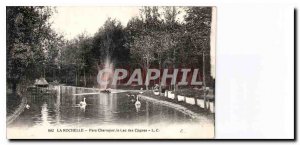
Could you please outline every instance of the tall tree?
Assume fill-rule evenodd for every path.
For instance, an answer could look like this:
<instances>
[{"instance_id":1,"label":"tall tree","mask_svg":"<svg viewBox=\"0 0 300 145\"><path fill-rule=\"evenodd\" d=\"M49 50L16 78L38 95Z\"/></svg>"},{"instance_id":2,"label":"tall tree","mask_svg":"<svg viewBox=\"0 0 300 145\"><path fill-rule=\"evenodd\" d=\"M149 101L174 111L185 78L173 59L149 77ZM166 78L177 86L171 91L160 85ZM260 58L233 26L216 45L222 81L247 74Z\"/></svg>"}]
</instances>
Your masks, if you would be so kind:
<instances>
[{"instance_id":1,"label":"tall tree","mask_svg":"<svg viewBox=\"0 0 300 145\"><path fill-rule=\"evenodd\" d=\"M98 58L98 63L102 63L107 59L114 62L116 64L123 62L128 62L129 54L129 49L125 47L126 38L125 37L125 32L120 22L115 19L108 18L104 24L95 35L93 44L94 44L93 52L94 52L96 58Z\"/></svg>"},{"instance_id":2,"label":"tall tree","mask_svg":"<svg viewBox=\"0 0 300 145\"><path fill-rule=\"evenodd\" d=\"M191 46L191 50L195 57L201 58L202 59L197 59L199 64L201 64L202 71L202 75L203 89L206 89L206 81L211 79L210 75L209 77L210 71L210 32L211 26L212 8L210 7L188 7L186 11L185 22L186 20L186 29L189 40L193 46ZM206 102L206 99L205 91L203 91L204 93L204 102ZM197 104L197 98L195 98L195 104ZM206 103L205 103L204 107L206 108Z\"/></svg>"},{"instance_id":3,"label":"tall tree","mask_svg":"<svg viewBox=\"0 0 300 145\"><path fill-rule=\"evenodd\" d=\"M44 62L45 58L44 52L47 48L45 42L49 37L52 37L51 34L50 24L48 20L52 14L52 8L48 7L6 7L6 15L7 27L6 31L7 37L7 81L12 87L13 92L16 92L17 85L25 74L25 72L35 64L40 64Z\"/></svg>"}]
</instances>

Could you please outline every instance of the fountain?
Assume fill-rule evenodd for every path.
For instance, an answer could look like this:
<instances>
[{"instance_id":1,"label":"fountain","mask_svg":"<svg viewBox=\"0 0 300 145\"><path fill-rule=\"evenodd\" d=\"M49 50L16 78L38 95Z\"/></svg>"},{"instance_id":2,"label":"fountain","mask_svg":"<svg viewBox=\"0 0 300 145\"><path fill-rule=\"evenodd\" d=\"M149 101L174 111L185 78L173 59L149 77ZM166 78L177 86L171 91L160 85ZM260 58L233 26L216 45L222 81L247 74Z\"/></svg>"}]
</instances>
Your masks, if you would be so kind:
<instances>
[{"instance_id":1,"label":"fountain","mask_svg":"<svg viewBox=\"0 0 300 145\"><path fill-rule=\"evenodd\" d=\"M109 93L111 92L109 88L108 87L109 83L110 85L110 79L111 81L114 72L113 67L113 62L112 64L108 58L105 60L104 67L104 68L100 70L99 71L97 78L97 81L99 85L101 92Z\"/></svg>"}]
</instances>

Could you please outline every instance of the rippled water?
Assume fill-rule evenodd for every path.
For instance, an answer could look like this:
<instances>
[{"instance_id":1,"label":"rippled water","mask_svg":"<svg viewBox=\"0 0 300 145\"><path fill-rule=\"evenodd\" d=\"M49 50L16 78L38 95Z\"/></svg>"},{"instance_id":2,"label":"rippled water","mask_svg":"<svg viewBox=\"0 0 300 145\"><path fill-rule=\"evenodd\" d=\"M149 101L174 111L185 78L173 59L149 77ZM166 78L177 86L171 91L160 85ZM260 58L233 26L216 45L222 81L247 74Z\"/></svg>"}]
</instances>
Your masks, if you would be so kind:
<instances>
[{"instance_id":1,"label":"rippled water","mask_svg":"<svg viewBox=\"0 0 300 145\"><path fill-rule=\"evenodd\" d=\"M96 92L94 90L74 87L57 87L57 95L46 95L42 96L32 95L28 95L28 102L31 106L30 109L26 109L12 125L13 126L31 127L36 126L47 126L51 125L56 126L89 126L107 124L146 124L150 125L165 122L169 123L192 122L194 121L188 116L172 108L160 105L152 102L148 102L142 99L140 100L141 104L141 108L137 109L134 104L131 98L126 96L126 93L108 94L103 93L99 94L79 95L73 95L75 94ZM84 109L78 106L79 102L83 100L85 96L87 105Z\"/></svg>"}]
</instances>

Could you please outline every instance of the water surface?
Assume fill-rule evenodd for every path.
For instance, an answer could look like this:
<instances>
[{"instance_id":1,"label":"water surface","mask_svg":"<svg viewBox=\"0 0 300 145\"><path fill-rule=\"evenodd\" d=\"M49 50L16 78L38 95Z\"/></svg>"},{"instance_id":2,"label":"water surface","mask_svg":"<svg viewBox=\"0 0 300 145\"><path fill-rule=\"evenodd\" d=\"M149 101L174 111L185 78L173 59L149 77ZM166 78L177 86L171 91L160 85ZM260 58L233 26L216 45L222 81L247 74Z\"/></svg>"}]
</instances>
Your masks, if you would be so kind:
<instances>
[{"instance_id":1,"label":"water surface","mask_svg":"<svg viewBox=\"0 0 300 145\"><path fill-rule=\"evenodd\" d=\"M95 126L107 124L111 125L118 124L124 125L141 124L151 125L159 123L166 123L170 124L175 123L182 123L193 122L195 121L188 116L172 108L144 100L140 98L141 106L139 109L134 105L135 101L130 97L126 96L127 93L107 94L106 93L82 95L73 95L76 94L97 92L96 90L90 89L71 87L59 86L61 87L57 87L56 95L40 95L28 94L28 102L30 105L30 109L26 109L11 126L20 127L49 126L70 126L74 127L87 126ZM86 107L79 107L78 104L82 101L85 96L87 105Z\"/></svg>"}]
</instances>

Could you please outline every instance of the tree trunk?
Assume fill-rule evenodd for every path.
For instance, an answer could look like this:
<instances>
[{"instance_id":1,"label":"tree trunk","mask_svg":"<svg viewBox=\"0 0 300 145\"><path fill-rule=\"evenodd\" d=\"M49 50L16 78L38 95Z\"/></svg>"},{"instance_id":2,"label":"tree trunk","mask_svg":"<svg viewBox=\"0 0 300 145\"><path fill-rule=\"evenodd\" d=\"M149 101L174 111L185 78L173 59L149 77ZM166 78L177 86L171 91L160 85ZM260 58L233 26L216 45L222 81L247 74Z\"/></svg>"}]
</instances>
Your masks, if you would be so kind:
<instances>
[{"instance_id":1,"label":"tree trunk","mask_svg":"<svg viewBox=\"0 0 300 145\"><path fill-rule=\"evenodd\" d=\"M77 87L77 79L78 81L77 74L77 70L76 68L75 75L75 84Z\"/></svg>"},{"instance_id":2,"label":"tree trunk","mask_svg":"<svg viewBox=\"0 0 300 145\"><path fill-rule=\"evenodd\" d=\"M86 79L85 68L84 71L84 85L86 88Z\"/></svg>"},{"instance_id":3,"label":"tree trunk","mask_svg":"<svg viewBox=\"0 0 300 145\"><path fill-rule=\"evenodd\" d=\"M207 109L206 100L206 89L205 74L205 54L203 50L203 66L202 64L203 68L203 93L204 97L203 95L204 99L204 108Z\"/></svg>"},{"instance_id":4,"label":"tree trunk","mask_svg":"<svg viewBox=\"0 0 300 145\"><path fill-rule=\"evenodd\" d=\"M149 58L146 58L146 71L147 69L146 74L146 81L148 79L148 75L149 65ZM148 91L149 90L148 86L149 84L146 84L146 90ZM150 83L150 81L148 82Z\"/></svg>"},{"instance_id":5,"label":"tree trunk","mask_svg":"<svg viewBox=\"0 0 300 145\"><path fill-rule=\"evenodd\" d=\"M159 76L159 96L161 96L162 89L161 82L161 76ZM159 60L159 70L161 73L161 67L162 69L161 64L161 57Z\"/></svg>"},{"instance_id":6,"label":"tree trunk","mask_svg":"<svg viewBox=\"0 0 300 145\"><path fill-rule=\"evenodd\" d=\"M16 94L17 88L17 84L14 80L12 83L12 93L15 94Z\"/></svg>"},{"instance_id":7,"label":"tree trunk","mask_svg":"<svg viewBox=\"0 0 300 145\"><path fill-rule=\"evenodd\" d=\"M174 90L174 99L177 103L178 101L178 95L177 91L178 89L178 85L175 85Z\"/></svg>"},{"instance_id":8,"label":"tree trunk","mask_svg":"<svg viewBox=\"0 0 300 145\"><path fill-rule=\"evenodd\" d=\"M176 103L178 101L178 97L177 93L178 89L178 85L175 83L173 86L174 98L175 96L174 100L176 100ZM173 69L175 69L175 58L176 60L175 54L176 52L174 47L173 56ZM172 88L172 85L171 86Z\"/></svg>"},{"instance_id":9,"label":"tree trunk","mask_svg":"<svg viewBox=\"0 0 300 145\"><path fill-rule=\"evenodd\" d=\"M195 105L196 107L198 104L197 97L199 96L195 95L194 97Z\"/></svg>"},{"instance_id":10,"label":"tree trunk","mask_svg":"<svg viewBox=\"0 0 300 145\"><path fill-rule=\"evenodd\" d=\"M174 47L173 56L173 69L175 69L175 64L176 60L175 62L176 59L176 55L175 57L176 51ZM174 91L175 93L176 82L174 85ZM172 85L171 84L171 86L172 86Z\"/></svg>"},{"instance_id":11,"label":"tree trunk","mask_svg":"<svg viewBox=\"0 0 300 145\"><path fill-rule=\"evenodd\" d=\"M54 68L52 73L53 73L52 81L56 80L55 79L55 75Z\"/></svg>"}]
</instances>

